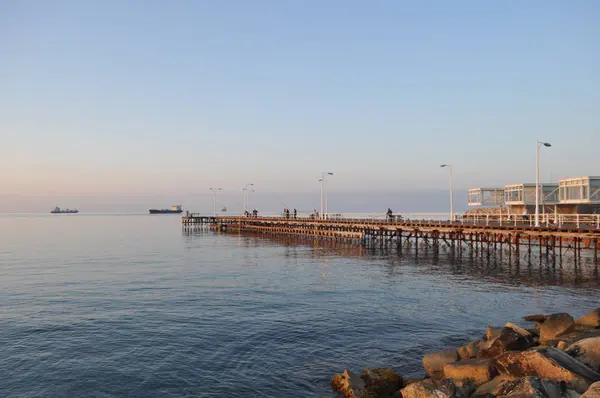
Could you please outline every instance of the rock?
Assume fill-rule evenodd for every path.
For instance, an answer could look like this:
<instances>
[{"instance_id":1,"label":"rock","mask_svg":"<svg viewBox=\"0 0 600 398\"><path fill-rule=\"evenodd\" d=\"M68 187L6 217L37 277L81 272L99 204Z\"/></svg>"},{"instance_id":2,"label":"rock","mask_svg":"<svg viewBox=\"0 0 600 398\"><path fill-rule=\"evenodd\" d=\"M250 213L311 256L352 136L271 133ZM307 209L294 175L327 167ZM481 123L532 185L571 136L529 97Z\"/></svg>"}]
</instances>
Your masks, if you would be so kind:
<instances>
[{"instance_id":1,"label":"rock","mask_svg":"<svg viewBox=\"0 0 600 398\"><path fill-rule=\"evenodd\" d=\"M454 362L458 360L459 358L456 350L449 350L425 355L422 360L424 369L429 376L434 377L441 378L443 373L443 369L445 364Z\"/></svg>"},{"instance_id":2,"label":"rock","mask_svg":"<svg viewBox=\"0 0 600 398\"><path fill-rule=\"evenodd\" d=\"M475 388L472 384L463 382L458 382L448 379L437 380L435 379L426 379L412 383L401 390L401 398L467 398Z\"/></svg>"},{"instance_id":3,"label":"rock","mask_svg":"<svg viewBox=\"0 0 600 398\"><path fill-rule=\"evenodd\" d=\"M478 356L480 349L480 345L483 343L479 340L474 340L476 341L472 341L466 345L458 348L457 353L460 359L462 360L474 358Z\"/></svg>"},{"instance_id":4,"label":"rock","mask_svg":"<svg viewBox=\"0 0 600 398\"><path fill-rule=\"evenodd\" d=\"M594 337L600 337L600 329L580 329L575 331L561 336L557 339L553 340L545 341L543 345L559 347L559 345L564 347L564 344L566 344L567 348L573 344L581 340Z\"/></svg>"},{"instance_id":5,"label":"rock","mask_svg":"<svg viewBox=\"0 0 600 398\"><path fill-rule=\"evenodd\" d=\"M486 332L484 337L484 341L489 341L501 335L502 328L498 328L489 326L486 328Z\"/></svg>"},{"instance_id":6,"label":"rock","mask_svg":"<svg viewBox=\"0 0 600 398\"><path fill-rule=\"evenodd\" d=\"M359 375L346 369L343 374L334 376L331 384L334 389L340 392L347 398L375 398L399 396L399 391L403 386L403 378L391 370L374 368L376 369L366 369L364 374Z\"/></svg>"},{"instance_id":7,"label":"rock","mask_svg":"<svg viewBox=\"0 0 600 398\"><path fill-rule=\"evenodd\" d=\"M474 391L471 397L476 398L483 398L487 397L492 396L497 386L504 381L507 380L507 376L497 376L488 382L481 385Z\"/></svg>"},{"instance_id":8,"label":"rock","mask_svg":"<svg viewBox=\"0 0 600 398\"><path fill-rule=\"evenodd\" d=\"M443 372L444 377L456 380L471 380L476 385L481 385L491 380L497 373L493 365L493 360L489 359L469 359L452 363L444 365Z\"/></svg>"},{"instance_id":9,"label":"rock","mask_svg":"<svg viewBox=\"0 0 600 398\"><path fill-rule=\"evenodd\" d=\"M600 337L591 337L593 338L588 338L578 341L567 348L565 352L589 367L596 372L600 372Z\"/></svg>"},{"instance_id":10,"label":"rock","mask_svg":"<svg viewBox=\"0 0 600 398\"><path fill-rule=\"evenodd\" d=\"M557 345L556 343L556 348L561 350L564 351L569 347L565 341L558 341Z\"/></svg>"},{"instance_id":11,"label":"rock","mask_svg":"<svg viewBox=\"0 0 600 398\"><path fill-rule=\"evenodd\" d=\"M510 323L506 323L504 327L506 328L510 328L514 330L521 335L528 337L533 337L531 332L514 324Z\"/></svg>"},{"instance_id":12,"label":"rock","mask_svg":"<svg viewBox=\"0 0 600 398\"><path fill-rule=\"evenodd\" d=\"M539 330L534 328L529 328L531 329L525 329L535 338L539 338L540 336Z\"/></svg>"},{"instance_id":13,"label":"rock","mask_svg":"<svg viewBox=\"0 0 600 398\"><path fill-rule=\"evenodd\" d=\"M534 338L525 330L520 328L517 330L511 327L504 327L501 332L500 335L492 339L481 345L479 356L485 358L492 358L497 356L506 351L520 351L528 349L534 345Z\"/></svg>"},{"instance_id":14,"label":"rock","mask_svg":"<svg viewBox=\"0 0 600 398\"><path fill-rule=\"evenodd\" d=\"M548 316L547 315L543 315L539 314L541 315L533 315L525 316L523 319L527 321L539 322L540 323L544 322Z\"/></svg>"},{"instance_id":15,"label":"rock","mask_svg":"<svg viewBox=\"0 0 600 398\"><path fill-rule=\"evenodd\" d=\"M586 392L582 395L581 394L581 398L600 398L600 382L597 382L592 384Z\"/></svg>"},{"instance_id":16,"label":"rock","mask_svg":"<svg viewBox=\"0 0 600 398\"><path fill-rule=\"evenodd\" d=\"M600 375L587 367L564 352L552 347L538 347L538 348L522 352L509 351L504 353L495 359L495 366L500 374L509 377L517 378L531 376L559 381L569 382L577 392L583 393L591 382L600 381Z\"/></svg>"},{"instance_id":17,"label":"rock","mask_svg":"<svg viewBox=\"0 0 600 398\"><path fill-rule=\"evenodd\" d=\"M559 314L554 314L550 315L539 325L540 333L540 340L543 344L543 342L552 340L558 337L571 332L575 331L575 324L573 318L569 314L563 313Z\"/></svg>"},{"instance_id":18,"label":"rock","mask_svg":"<svg viewBox=\"0 0 600 398\"><path fill-rule=\"evenodd\" d=\"M332 388L340 392L347 398L360 398L361 392L365 387L365 383L357 374L346 369L342 374L335 375L331 383Z\"/></svg>"},{"instance_id":19,"label":"rock","mask_svg":"<svg viewBox=\"0 0 600 398\"><path fill-rule=\"evenodd\" d=\"M514 380L508 380L504 381L497 386L494 392L495 397L518 398L530 397L535 398L561 398L563 391L566 391L565 387L560 385L561 383L546 379L538 379L540 378L530 376Z\"/></svg>"},{"instance_id":20,"label":"rock","mask_svg":"<svg viewBox=\"0 0 600 398\"><path fill-rule=\"evenodd\" d=\"M579 318L575 321L576 325L586 326L589 327L596 328L600 328L600 308L598 308L593 311L587 314L580 318Z\"/></svg>"},{"instance_id":21,"label":"rock","mask_svg":"<svg viewBox=\"0 0 600 398\"><path fill-rule=\"evenodd\" d=\"M365 387L360 396L362 398L368 398L391 397L403 387L403 378L392 370L375 368L370 370L366 369L365 373L362 377L365 383Z\"/></svg>"}]
</instances>

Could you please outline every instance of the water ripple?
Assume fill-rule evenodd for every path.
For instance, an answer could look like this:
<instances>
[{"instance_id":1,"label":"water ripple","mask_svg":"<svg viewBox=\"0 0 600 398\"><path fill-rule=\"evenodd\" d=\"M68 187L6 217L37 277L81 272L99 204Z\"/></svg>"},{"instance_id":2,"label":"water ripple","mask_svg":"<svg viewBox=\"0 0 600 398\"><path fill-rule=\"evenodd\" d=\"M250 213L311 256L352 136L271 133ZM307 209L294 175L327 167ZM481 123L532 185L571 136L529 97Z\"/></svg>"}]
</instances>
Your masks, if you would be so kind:
<instances>
[{"instance_id":1,"label":"water ripple","mask_svg":"<svg viewBox=\"0 0 600 398\"><path fill-rule=\"evenodd\" d=\"M328 385L331 375L347 367L357 369L367 366L391 367L407 376L421 376L420 359L424 353L464 343L479 336L488 324L500 325L528 313L582 310L598 306L598 270L588 264L578 268L515 266L478 259L456 261L443 255L417 258L353 246L319 244L210 233L182 234L177 218L145 217L81 217L74 218L26 217L1 219L0 236L3 246L0 252L0 397L52 397L75 396L108 397L244 397L303 396L334 397Z\"/></svg>"}]
</instances>

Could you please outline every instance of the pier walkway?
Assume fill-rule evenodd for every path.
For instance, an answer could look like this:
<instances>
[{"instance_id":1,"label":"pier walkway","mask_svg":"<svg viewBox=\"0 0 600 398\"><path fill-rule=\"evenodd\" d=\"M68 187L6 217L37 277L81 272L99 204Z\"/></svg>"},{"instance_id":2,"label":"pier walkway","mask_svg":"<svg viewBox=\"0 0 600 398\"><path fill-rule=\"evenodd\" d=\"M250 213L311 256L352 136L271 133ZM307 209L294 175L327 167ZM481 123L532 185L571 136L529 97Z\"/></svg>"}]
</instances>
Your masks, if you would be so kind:
<instances>
[{"instance_id":1,"label":"pier walkway","mask_svg":"<svg viewBox=\"0 0 600 398\"><path fill-rule=\"evenodd\" d=\"M515 251L518 256L522 252L531 254L535 250L555 258L571 251L576 256L580 256L582 251L590 251L597 263L600 244L600 229L591 223L578 226L574 224L558 226L544 226L537 228L522 221L500 225L481 223L438 221L355 219L316 219L308 217L263 217L225 216L209 217L190 214L182 218L183 228L208 227L221 231L250 232L282 236L300 236L370 245L396 245L400 251L404 247L412 247L418 250L420 246L436 248L447 247L457 251L466 248L485 251L489 253L507 248Z\"/></svg>"}]
</instances>

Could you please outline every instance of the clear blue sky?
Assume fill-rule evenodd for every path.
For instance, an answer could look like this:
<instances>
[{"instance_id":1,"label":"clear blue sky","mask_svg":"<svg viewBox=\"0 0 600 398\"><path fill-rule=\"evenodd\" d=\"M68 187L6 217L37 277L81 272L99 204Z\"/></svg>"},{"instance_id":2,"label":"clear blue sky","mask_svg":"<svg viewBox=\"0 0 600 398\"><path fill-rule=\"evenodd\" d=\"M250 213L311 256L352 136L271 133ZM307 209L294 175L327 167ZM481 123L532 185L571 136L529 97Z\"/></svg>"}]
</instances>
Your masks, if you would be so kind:
<instances>
[{"instance_id":1,"label":"clear blue sky","mask_svg":"<svg viewBox=\"0 0 600 398\"><path fill-rule=\"evenodd\" d=\"M284 192L318 190L316 179L321 171L333 171L332 190L413 190L447 187L447 171L439 168L439 163L453 163L458 188L534 181L536 139L549 140L554 146L542 152L542 179L600 174L598 151L600 140L600 2L596 1L288 1L6 1L0 3L0 187L2 195L135 195L204 192L215 184L234 191L253 181L263 191Z\"/></svg>"}]
</instances>

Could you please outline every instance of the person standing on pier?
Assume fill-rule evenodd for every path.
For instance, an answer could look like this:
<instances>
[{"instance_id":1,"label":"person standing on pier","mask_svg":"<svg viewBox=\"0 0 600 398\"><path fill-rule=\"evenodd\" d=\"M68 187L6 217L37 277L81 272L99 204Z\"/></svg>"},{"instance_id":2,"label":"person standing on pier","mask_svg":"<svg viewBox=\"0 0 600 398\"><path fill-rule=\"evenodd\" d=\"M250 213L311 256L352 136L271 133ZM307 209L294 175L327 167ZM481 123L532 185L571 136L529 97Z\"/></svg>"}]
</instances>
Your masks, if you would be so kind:
<instances>
[{"instance_id":1,"label":"person standing on pier","mask_svg":"<svg viewBox=\"0 0 600 398\"><path fill-rule=\"evenodd\" d=\"M392 221L393 215L393 213L391 209L389 207L386 214L386 217L387 221Z\"/></svg>"},{"instance_id":2,"label":"person standing on pier","mask_svg":"<svg viewBox=\"0 0 600 398\"><path fill-rule=\"evenodd\" d=\"M294 207L293 214L293 218L296 219L297 219L297 211Z\"/></svg>"}]
</instances>

